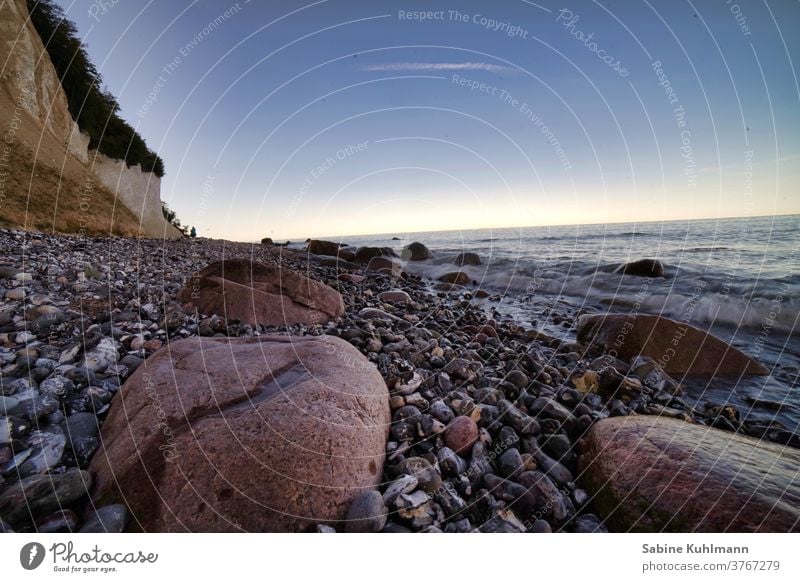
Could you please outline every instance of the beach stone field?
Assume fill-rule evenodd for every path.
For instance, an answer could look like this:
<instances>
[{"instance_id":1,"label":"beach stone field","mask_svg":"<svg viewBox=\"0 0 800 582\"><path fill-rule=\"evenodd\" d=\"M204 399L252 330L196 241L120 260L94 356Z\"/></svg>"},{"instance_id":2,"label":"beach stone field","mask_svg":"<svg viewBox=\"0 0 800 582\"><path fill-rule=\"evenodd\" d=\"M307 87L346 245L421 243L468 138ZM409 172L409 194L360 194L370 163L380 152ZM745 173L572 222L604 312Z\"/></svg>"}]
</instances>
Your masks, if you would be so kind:
<instances>
[{"instance_id":1,"label":"beach stone field","mask_svg":"<svg viewBox=\"0 0 800 582\"><path fill-rule=\"evenodd\" d=\"M653 315L608 314L587 308L550 314L576 330L576 342L564 342L491 310L499 296L473 282L461 266L481 264L474 252L452 256L452 271L433 281L403 270L408 261L427 261L438 252L416 241L399 254L388 248L353 247L311 239L302 251L265 240L252 244L203 239L86 238L0 230L0 532L214 532L233 531L338 532L606 532L643 531L783 532L800 530L800 437L778 422L752 419L728 402L687 403L680 381L687 374L732 378L768 374L763 364L701 330ZM645 256L639 266L619 266L627 276L659 276Z\"/></svg>"}]
</instances>

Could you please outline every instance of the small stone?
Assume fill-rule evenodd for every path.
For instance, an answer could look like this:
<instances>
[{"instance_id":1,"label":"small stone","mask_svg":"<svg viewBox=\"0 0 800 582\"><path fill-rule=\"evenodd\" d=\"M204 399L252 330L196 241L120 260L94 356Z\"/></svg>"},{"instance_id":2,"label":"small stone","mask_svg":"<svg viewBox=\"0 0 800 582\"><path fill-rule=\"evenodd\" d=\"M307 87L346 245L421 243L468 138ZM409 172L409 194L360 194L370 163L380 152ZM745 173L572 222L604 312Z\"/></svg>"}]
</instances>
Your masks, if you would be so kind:
<instances>
[{"instance_id":1,"label":"small stone","mask_svg":"<svg viewBox=\"0 0 800 582\"><path fill-rule=\"evenodd\" d=\"M70 504L88 493L92 483L91 475L87 472L75 469L71 469L61 474L33 475L9 486L0 496L0 513L12 526L28 520L31 513L35 518L50 513Z\"/></svg>"},{"instance_id":2,"label":"small stone","mask_svg":"<svg viewBox=\"0 0 800 582\"><path fill-rule=\"evenodd\" d=\"M28 342L33 342L36 338L35 334L27 331L23 331L16 334L15 338L15 342L20 345L30 343Z\"/></svg>"},{"instance_id":3,"label":"small stone","mask_svg":"<svg viewBox=\"0 0 800 582\"><path fill-rule=\"evenodd\" d=\"M449 477L455 477L467 470L468 466L467 462L448 447L442 447L437 453L437 458L439 466L443 474Z\"/></svg>"},{"instance_id":4,"label":"small stone","mask_svg":"<svg viewBox=\"0 0 800 582\"><path fill-rule=\"evenodd\" d=\"M5 416L12 415L14 411L19 404L19 399L9 396L4 396L0 395L0 416Z\"/></svg>"},{"instance_id":5,"label":"small stone","mask_svg":"<svg viewBox=\"0 0 800 582\"><path fill-rule=\"evenodd\" d=\"M80 529L80 533L119 533L123 532L127 524L129 517L129 513L127 507L121 504L114 504L101 507L92 513L86 520Z\"/></svg>"},{"instance_id":6,"label":"small stone","mask_svg":"<svg viewBox=\"0 0 800 582\"><path fill-rule=\"evenodd\" d=\"M458 416L447 427L445 431L445 441L448 447L457 453L469 452L479 436L478 426L472 418L465 416Z\"/></svg>"},{"instance_id":7,"label":"small stone","mask_svg":"<svg viewBox=\"0 0 800 582\"><path fill-rule=\"evenodd\" d=\"M20 476L25 477L36 474L42 474L48 471L58 464L62 459L67 440L63 434L46 433L40 431L36 431L30 435L27 441L28 445L33 451L29 458L21 465L19 470Z\"/></svg>"},{"instance_id":8,"label":"small stone","mask_svg":"<svg viewBox=\"0 0 800 582\"><path fill-rule=\"evenodd\" d=\"M549 523L545 520L541 519L537 519L532 525L530 529L530 533L552 533L552 529Z\"/></svg>"},{"instance_id":9,"label":"small stone","mask_svg":"<svg viewBox=\"0 0 800 582\"><path fill-rule=\"evenodd\" d=\"M421 457L410 457L400 462L397 468L397 474L407 474L412 475L417 478L419 488L424 491L429 492L435 491L442 483L441 477L429 461Z\"/></svg>"},{"instance_id":10,"label":"small stone","mask_svg":"<svg viewBox=\"0 0 800 582\"><path fill-rule=\"evenodd\" d=\"M72 393L75 391L75 387L74 383L65 377L57 375L47 379L42 382L39 387L40 393L62 398L67 395Z\"/></svg>"},{"instance_id":11,"label":"small stone","mask_svg":"<svg viewBox=\"0 0 800 582\"><path fill-rule=\"evenodd\" d=\"M529 416L517 408L514 404L507 400L502 400L498 402L498 406L501 416L501 421L510 426L520 435L535 435L540 433L541 429L538 422L533 418Z\"/></svg>"},{"instance_id":12,"label":"small stone","mask_svg":"<svg viewBox=\"0 0 800 582\"><path fill-rule=\"evenodd\" d=\"M18 288L11 289L6 292L5 298L12 300L20 300L24 299L26 295L26 290L22 287L16 287Z\"/></svg>"},{"instance_id":13,"label":"small stone","mask_svg":"<svg viewBox=\"0 0 800 582\"><path fill-rule=\"evenodd\" d=\"M350 533L376 533L382 530L387 520L387 510L382 497L378 491L371 490L363 493L357 496L353 501L346 515L345 532Z\"/></svg>"},{"instance_id":14,"label":"small stone","mask_svg":"<svg viewBox=\"0 0 800 582\"><path fill-rule=\"evenodd\" d=\"M498 511L497 514L490 519L479 528L481 532L488 533L515 533L524 532L526 528L512 510L508 509Z\"/></svg>"},{"instance_id":15,"label":"small stone","mask_svg":"<svg viewBox=\"0 0 800 582\"><path fill-rule=\"evenodd\" d=\"M392 505L399 495L412 492L418 486L418 480L414 475L403 474L389 485L383 495L383 501L388 506Z\"/></svg>"},{"instance_id":16,"label":"small stone","mask_svg":"<svg viewBox=\"0 0 800 582\"><path fill-rule=\"evenodd\" d=\"M573 531L576 533L608 533L608 529L595 514L583 514L575 519L572 523L573 525Z\"/></svg>"},{"instance_id":17,"label":"small stone","mask_svg":"<svg viewBox=\"0 0 800 582\"><path fill-rule=\"evenodd\" d=\"M516 448L510 448L503 453L498 460L498 467L501 475L508 478L524 471L525 469L524 462L519 452Z\"/></svg>"},{"instance_id":18,"label":"small stone","mask_svg":"<svg viewBox=\"0 0 800 582\"><path fill-rule=\"evenodd\" d=\"M528 376L522 372L518 370L511 370L506 377L506 381L514 385L517 389L521 390L526 388L530 382Z\"/></svg>"},{"instance_id":19,"label":"small stone","mask_svg":"<svg viewBox=\"0 0 800 582\"><path fill-rule=\"evenodd\" d=\"M103 372L109 366L117 363L118 355L117 344L114 339L103 337L100 341L85 357L84 366L88 369L94 372Z\"/></svg>"},{"instance_id":20,"label":"small stone","mask_svg":"<svg viewBox=\"0 0 800 582\"><path fill-rule=\"evenodd\" d=\"M407 292L398 290L393 291L389 291L383 292L378 295L379 300L385 303L405 304L409 304L412 302L411 298Z\"/></svg>"},{"instance_id":21,"label":"small stone","mask_svg":"<svg viewBox=\"0 0 800 582\"><path fill-rule=\"evenodd\" d=\"M37 520L36 528L38 533L42 534L51 533L68 533L75 532L77 528L78 519L76 514L70 510L61 510Z\"/></svg>"}]
</instances>

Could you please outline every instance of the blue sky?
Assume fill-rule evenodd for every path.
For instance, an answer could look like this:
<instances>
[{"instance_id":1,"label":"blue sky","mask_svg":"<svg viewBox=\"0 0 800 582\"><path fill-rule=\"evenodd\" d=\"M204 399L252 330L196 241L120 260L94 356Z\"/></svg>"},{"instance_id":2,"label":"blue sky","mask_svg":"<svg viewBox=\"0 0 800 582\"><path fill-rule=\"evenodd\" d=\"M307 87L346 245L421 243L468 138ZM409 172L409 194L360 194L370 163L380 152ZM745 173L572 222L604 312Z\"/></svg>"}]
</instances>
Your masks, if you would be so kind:
<instances>
[{"instance_id":1,"label":"blue sky","mask_svg":"<svg viewBox=\"0 0 800 582\"><path fill-rule=\"evenodd\" d=\"M185 224L196 225L200 234L237 240L275 239L549 224L567 224L800 213L800 93L794 69L800 61L800 3L794 1L744 2L532 2L509 0L500 2L206 1L60 1L78 28L109 89L118 97L123 114L164 158L167 171L161 193Z\"/></svg>"}]
</instances>

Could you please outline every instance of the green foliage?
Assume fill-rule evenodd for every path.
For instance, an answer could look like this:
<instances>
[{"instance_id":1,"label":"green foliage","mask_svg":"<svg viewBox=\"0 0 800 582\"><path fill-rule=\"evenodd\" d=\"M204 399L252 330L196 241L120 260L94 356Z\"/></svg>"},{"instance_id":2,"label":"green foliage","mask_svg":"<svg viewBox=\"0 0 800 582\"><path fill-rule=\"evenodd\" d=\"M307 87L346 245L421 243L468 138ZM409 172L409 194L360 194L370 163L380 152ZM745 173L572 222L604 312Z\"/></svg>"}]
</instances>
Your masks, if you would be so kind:
<instances>
[{"instance_id":1,"label":"green foliage","mask_svg":"<svg viewBox=\"0 0 800 582\"><path fill-rule=\"evenodd\" d=\"M65 18L63 10L52 0L27 0L31 20L43 42L58 75L67 98L70 113L82 131L90 136L90 147L114 159L124 159L129 166L140 164L144 171L154 172L160 178L165 174L163 161L157 154L149 149L140 135L125 121L119 116L120 107L113 95L102 89L102 79L89 57L79 38L76 26Z\"/></svg>"},{"instance_id":2,"label":"green foliage","mask_svg":"<svg viewBox=\"0 0 800 582\"><path fill-rule=\"evenodd\" d=\"M190 231L188 225L182 227L180 219L177 216L174 210L170 209L166 202L162 202L162 214L166 221L175 226L179 230L186 236L188 236Z\"/></svg>"}]
</instances>

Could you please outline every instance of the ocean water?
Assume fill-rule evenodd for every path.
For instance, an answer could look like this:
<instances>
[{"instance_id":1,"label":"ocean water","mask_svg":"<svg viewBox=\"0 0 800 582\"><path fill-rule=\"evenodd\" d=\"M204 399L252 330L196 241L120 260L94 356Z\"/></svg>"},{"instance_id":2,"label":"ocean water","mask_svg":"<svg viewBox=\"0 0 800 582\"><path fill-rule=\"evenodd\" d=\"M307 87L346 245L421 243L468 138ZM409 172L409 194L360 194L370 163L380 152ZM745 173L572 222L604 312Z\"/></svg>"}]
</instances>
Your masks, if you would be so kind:
<instances>
[{"instance_id":1,"label":"ocean water","mask_svg":"<svg viewBox=\"0 0 800 582\"><path fill-rule=\"evenodd\" d=\"M657 314L691 323L729 342L761 361L771 370L768 377L752 377L736 383L718 378L705 382L683 378L689 401L732 402L749 418L776 419L797 433L800 422L800 320L800 215L789 216L595 225L585 225L390 234L337 239L355 245L390 246L399 253L411 241L423 242L435 255L431 261L406 263L406 270L434 278L457 269L451 261L459 252L477 252L484 264L462 268L484 289L501 297L499 302L487 302L487 307L520 323L566 339L574 339L575 330L551 315L565 311L577 311ZM659 259L664 265L667 278L649 279L613 272L622 263L644 258ZM773 407L753 406L752 399L773 401Z\"/></svg>"}]
</instances>

